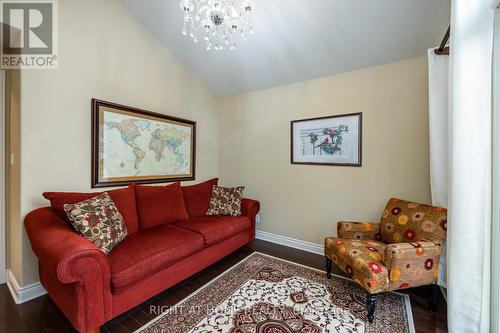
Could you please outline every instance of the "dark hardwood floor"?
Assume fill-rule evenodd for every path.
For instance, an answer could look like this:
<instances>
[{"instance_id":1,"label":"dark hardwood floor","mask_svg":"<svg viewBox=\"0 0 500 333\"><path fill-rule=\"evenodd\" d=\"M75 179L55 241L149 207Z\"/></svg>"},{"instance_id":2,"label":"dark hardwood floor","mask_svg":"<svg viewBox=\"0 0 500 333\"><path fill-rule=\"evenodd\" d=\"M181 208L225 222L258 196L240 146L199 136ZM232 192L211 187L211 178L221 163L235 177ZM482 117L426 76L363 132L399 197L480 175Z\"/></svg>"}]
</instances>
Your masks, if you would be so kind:
<instances>
[{"instance_id":1,"label":"dark hardwood floor","mask_svg":"<svg viewBox=\"0 0 500 333\"><path fill-rule=\"evenodd\" d=\"M17 333L54 333L75 332L71 325L50 298L46 295L17 306L12 299L7 287L4 283L0 288L0 332ZM165 305L172 306L196 290L202 287L211 280L253 252L248 249L242 248L231 255L209 267L201 272L158 295L146 302L107 323L101 328L101 332L110 333L132 332L153 319L154 315L150 314L150 306L161 306ZM423 288L417 288L406 291L410 295L416 333L433 332L447 332L446 302L440 293L436 312L429 312L427 305L427 290ZM324 257L318 255L263 241L257 240L254 246L254 250L319 269L324 269ZM341 271L334 267L334 274L344 275Z\"/></svg>"}]
</instances>

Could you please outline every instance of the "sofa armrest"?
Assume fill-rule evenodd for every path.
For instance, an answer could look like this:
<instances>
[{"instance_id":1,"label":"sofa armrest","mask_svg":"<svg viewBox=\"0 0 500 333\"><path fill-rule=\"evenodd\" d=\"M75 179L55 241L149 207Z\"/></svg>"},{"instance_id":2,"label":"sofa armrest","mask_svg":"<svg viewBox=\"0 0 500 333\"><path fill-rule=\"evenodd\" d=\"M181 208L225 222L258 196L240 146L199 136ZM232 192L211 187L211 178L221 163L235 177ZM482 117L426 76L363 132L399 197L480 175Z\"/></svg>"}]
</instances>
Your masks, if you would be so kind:
<instances>
[{"instance_id":1,"label":"sofa armrest","mask_svg":"<svg viewBox=\"0 0 500 333\"><path fill-rule=\"evenodd\" d=\"M337 238L348 239L372 240L381 241L381 233L380 224L378 224L367 222L360 222L339 221L337 224Z\"/></svg>"},{"instance_id":2,"label":"sofa armrest","mask_svg":"<svg viewBox=\"0 0 500 333\"><path fill-rule=\"evenodd\" d=\"M425 241L417 241L419 242L390 244L386 245L384 253L384 263L390 272L389 281L390 279L390 289L395 290L437 283L439 258L442 250L441 245Z\"/></svg>"},{"instance_id":3,"label":"sofa armrest","mask_svg":"<svg viewBox=\"0 0 500 333\"><path fill-rule=\"evenodd\" d=\"M252 224L252 231L251 229L252 236L251 238L253 242L254 237L255 239L256 221L256 216L258 213L260 209L260 205L259 201L254 200L245 198L243 198L241 204L241 211L242 215L247 216L250 220Z\"/></svg>"},{"instance_id":4,"label":"sofa armrest","mask_svg":"<svg viewBox=\"0 0 500 333\"><path fill-rule=\"evenodd\" d=\"M63 284L73 284L76 292L78 318L69 318L78 330L85 331L98 327L111 318L112 314L112 305L110 283L110 268L107 256L92 243L77 233L50 208L40 208L29 213L24 220L25 227L34 253L38 258L41 266Z\"/></svg>"}]
</instances>

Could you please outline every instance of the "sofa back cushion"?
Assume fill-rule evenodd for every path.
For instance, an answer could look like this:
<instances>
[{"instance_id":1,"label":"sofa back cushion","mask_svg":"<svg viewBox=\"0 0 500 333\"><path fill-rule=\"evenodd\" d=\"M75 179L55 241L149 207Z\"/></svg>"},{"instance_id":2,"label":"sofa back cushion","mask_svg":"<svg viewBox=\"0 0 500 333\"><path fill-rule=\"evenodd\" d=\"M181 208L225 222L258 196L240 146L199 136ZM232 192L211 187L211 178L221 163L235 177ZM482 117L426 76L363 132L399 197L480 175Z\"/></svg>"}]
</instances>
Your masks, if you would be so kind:
<instances>
[{"instance_id":1,"label":"sofa back cushion","mask_svg":"<svg viewBox=\"0 0 500 333\"><path fill-rule=\"evenodd\" d=\"M137 214L135 194L133 185L126 188L108 191L107 192L115 204L123 219L129 234L136 233L139 229L138 214ZM43 197L49 200L52 207L58 215L69 223L70 222L64 209L64 204L74 204L100 195L102 192L87 193L65 192L43 192Z\"/></svg>"},{"instance_id":2,"label":"sofa back cushion","mask_svg":"<svg viewBox=\"0 0 500 333\"><path fill-rule=\"evenodd\" d=\"M186 208L191 218L205 216L209 208L212 192L212 188L218 184L218 178L215 178L199 184L188 186L183 186L182 189Z\"/></svg>"},{"instance_id":3,"label":"sofa back cushion","mask_svg":"<svg viewBox=\"0 0 500 333\"><path fill-rule=\"evenodd\" d=\"M435 207L423 204L392 198L387 204L381 218L381 224L382 240L387 243L406 243L424 240L433 242L442 245L446 237L447 221L447 211L445 208Z\"/></svg>"},{"instance_id":4,"label":"sofa back cushion","mask_svg":"<svg viewBox=\"0 0 500 333\"><path fill-rule=\"evenodd\" d=\"M135 186L136 198L140 229L146 229L161 225L170 224L179 221L189 219L189 216L185 206L182 189L179 182L166 186Z\"/></svg>"}]
</instances>

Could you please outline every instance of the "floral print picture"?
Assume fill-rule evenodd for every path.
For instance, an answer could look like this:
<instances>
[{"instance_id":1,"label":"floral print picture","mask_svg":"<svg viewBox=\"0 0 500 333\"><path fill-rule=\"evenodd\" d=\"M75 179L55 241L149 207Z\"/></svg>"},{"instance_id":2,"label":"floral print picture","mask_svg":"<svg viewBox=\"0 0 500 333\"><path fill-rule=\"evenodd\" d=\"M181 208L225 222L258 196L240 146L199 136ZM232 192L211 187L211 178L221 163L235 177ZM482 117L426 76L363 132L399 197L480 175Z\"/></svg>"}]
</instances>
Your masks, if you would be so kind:
<instances>
[{"instance_id":1,"label":"floral print picture","mask_svg":"<svg viewBox=\"0 0 500 333\"><path fill-rule=\"evenodd\" d=\"M292 164L308 164L329 165L352 166L361 166L362 113L356 113L350 114L326 117L292 121L291 124L291 160Z\"/></svg>"}]
</instances>

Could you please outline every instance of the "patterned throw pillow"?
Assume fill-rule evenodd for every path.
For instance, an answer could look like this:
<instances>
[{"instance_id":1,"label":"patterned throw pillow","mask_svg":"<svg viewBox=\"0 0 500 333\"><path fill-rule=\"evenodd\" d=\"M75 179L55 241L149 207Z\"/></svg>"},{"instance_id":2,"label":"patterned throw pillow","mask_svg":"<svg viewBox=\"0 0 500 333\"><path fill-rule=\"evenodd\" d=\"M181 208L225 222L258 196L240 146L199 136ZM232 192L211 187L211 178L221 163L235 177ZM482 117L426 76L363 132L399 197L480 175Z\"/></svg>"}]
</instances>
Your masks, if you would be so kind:
<instances>
[{"instance_id":1,"label":"patterned throw pillow","mask_svg":"<svg viewBox=\"0 0 500 333\"><path fill-rule=\"evenodd\" d=\"M213 215L226 216L241 216L241 204L243 193L244 187L228 188L221 187L217 186L213 186L212 190L212 194L210 202L210 206L206 215L213 216Z\"/></svg>"},{"instance_id":2,"label":"patterned throw pillow","mask_svg":"<svg viewBox=\"0 0 500 333\"><path fill-rule=\"evenodd\" d=\"M127 229L122 217L108 193L105 192L97 196L74 204L65 204L64 208L74 229L83 235L87 239L91 241L102 251L107 254L128 235Z\"/></svg>"}]
</instances>

